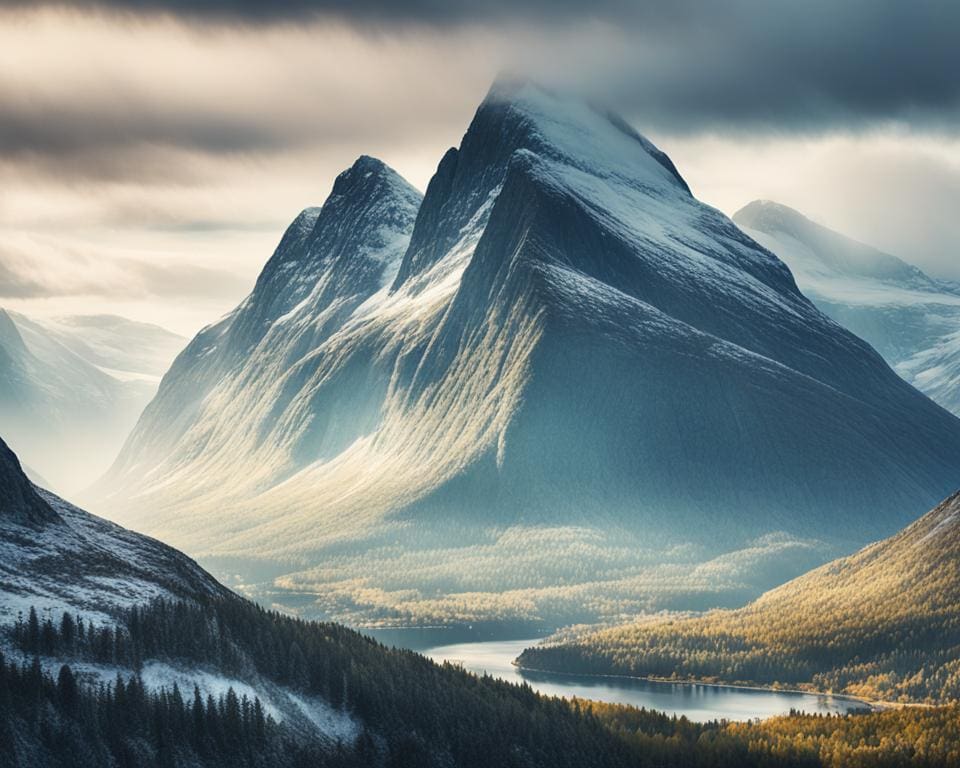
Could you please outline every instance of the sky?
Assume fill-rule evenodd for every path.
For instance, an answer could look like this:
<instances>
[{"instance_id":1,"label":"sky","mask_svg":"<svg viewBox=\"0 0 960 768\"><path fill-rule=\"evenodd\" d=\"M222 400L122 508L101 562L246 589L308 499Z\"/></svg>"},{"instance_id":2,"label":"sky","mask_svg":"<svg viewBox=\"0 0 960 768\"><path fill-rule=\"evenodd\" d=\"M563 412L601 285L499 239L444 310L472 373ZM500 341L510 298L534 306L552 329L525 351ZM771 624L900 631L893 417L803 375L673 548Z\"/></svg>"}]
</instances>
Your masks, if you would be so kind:
<instances>
[{"instance_id":1,"label":"sky","mask_svg":"<svg viewBox=\"0 0 960 768\"><path fill-rule=\"evenodd\" d=\"M158 323L187 336L231 309L246 293L289 222L302 208L323 203L336 175L362 153L378 156L423 190L446 147L456 145L494 77L508 71L576 92L616 110L670 155L698 197L730 214L756 197L778 200L835 229L913 262L934 275L960 280L960 45L960 4L954 2L715 0L475 1L279 0L269 3L238 0L0 1L0 305L35 315L109 312Z\"/></svg>"}]
</instances>

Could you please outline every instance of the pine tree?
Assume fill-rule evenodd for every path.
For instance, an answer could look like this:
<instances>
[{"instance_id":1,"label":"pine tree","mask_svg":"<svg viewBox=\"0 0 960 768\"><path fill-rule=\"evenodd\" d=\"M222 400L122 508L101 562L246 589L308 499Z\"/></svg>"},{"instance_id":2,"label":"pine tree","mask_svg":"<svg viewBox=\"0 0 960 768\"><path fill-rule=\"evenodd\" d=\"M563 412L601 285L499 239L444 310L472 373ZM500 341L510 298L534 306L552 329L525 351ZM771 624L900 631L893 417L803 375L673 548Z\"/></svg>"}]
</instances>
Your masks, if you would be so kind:
<instances>
[{"instance_id":1,"label":"pine tree","mask_svg":"<svg viewBox=\"0 0 960 768\"><path fill-rule=\"evenodd\" d=\"M61 617L60 628L60 640L65 651L72 653L74 649L76 630L76 626L73 618L70 613L65 611Z\"/></svg>"},{"instance_id":2,"label":"pine tree","mask_svg":"<svg viewBox=\"0 0 960 768\"><path fill-rule=\"evenodd\" d=\"M34 655L38 655L40 651L40 623L35 608L31 606L29 614L27 636L27 652Z\"/></svg>"},{"instance_id":3,"label":"pine tree","mask_svg":"<svg viewBox=\"0 0 960 768\"><path fill-rule=\"evenodd\" d=\"M79 692L77 683L74 675L71 669L68 665L62 665L59 671L57 686L58 700L63 711L69 716L73 717L77 714L79 702Z\"/></svg>"}]
</instances>

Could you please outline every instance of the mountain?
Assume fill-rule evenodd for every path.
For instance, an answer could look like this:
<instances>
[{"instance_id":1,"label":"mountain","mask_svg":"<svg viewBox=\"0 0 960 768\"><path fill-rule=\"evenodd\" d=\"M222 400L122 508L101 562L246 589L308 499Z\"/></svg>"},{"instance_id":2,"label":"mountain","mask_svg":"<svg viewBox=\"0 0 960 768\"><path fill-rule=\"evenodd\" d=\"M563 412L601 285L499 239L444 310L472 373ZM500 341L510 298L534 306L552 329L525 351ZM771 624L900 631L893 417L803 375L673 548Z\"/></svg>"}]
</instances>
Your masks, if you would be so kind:
<instances>
[{"instance_id":1,"label":"mountain","mask_svg":"<svg viewBox=\"0 0 960 768\"><path fill-rule=\"evenodd\" d=\"M731 682L796 685L887 700L941 702L960 699L960 491L896 535L816 569L769 592L744 608L689 618L656 620L599 631L567 644L528 649L519 659L528 668L586 672L706 678Z\"/></svg>"},{"instance_id":2,"label":"mountain","mask_svg":"<svg viewBox=\"0 0 960 768\"><path fill-rule=\"evenodd\" d=\"M139 602L145 603L156 597L194 600L225 595L228 591L184 555L154 540L138 535L86 513L51 493L37 488L27 479L15 454L0 439L0 619L0 623L8 623L32 604L38 609L75 610L100 618Z\"/></svg>"},{"instance_id":3,"label":"mountain","mask_svg":"<svg viewBox=\"0 0 960 768\"><path fill-rule=\"evenodd\" d=\"M74 315L45 318L29 318L21 314L10 312L11 317L24 336L32 331L51 338L84 360L121 380L136 379L157 383L186 343L186 339L159 326L114 315Z\"/></svg>"},{"instance_id":4,"label":"mountain","mask_svg":"<svg viewBox=\"0 0 960 768\"><path fill-rule=\"evenodd\" d=\"M161 375L185 340L158 327L113 316L74 316L55 319L35 319L0 309L0 427L38 476L47 478L59 489L76 490L107 469L144 408L156 392Z\"/></svg>"},{"instance_id":5,"label":"mountain","mask_svg":"<svg viewBox=\"0 0 960 768\"><path fill-rule=\"evenodd\" d=\"M791 269L801 289L825 313L873 345L904 378L944 407L960 416L960 285L930 277L915 266L837 233L810 220L787 206L768 201L753 201L735 214L733 220L748 234L783 259Z\"/></svg>"},{"instance_id":6,"label":"mountain","mask_svg":"<svg viewBox=\"0 0 960 768\"><path fill-rule=\"evenodd\" d=\"M480 106L459 147L444 154L422 202L394 173L366 158L340 176L322 209L303 212L288 230L249 298L225 319L202 332L177 360L98 492L97 509L162 537L262 590L259 597L354 621L570 621L665 607L701 607L745 600L851 546L891 532L951 490L960 478L960 422L899 378L871 347L822 314L799 290L788 268L719 212L695 199L669 158L617 117L530 84L500 82Z\"/></svg>"}]
</instances>

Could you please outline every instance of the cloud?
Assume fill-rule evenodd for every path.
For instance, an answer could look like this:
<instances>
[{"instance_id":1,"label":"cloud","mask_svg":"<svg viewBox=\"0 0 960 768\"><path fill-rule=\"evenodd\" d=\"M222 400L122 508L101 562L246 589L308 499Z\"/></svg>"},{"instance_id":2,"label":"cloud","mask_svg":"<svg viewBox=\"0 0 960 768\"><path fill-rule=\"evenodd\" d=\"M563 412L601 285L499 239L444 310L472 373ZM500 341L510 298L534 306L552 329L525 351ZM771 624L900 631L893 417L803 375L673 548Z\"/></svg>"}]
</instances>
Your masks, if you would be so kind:
<instances>
[{"instance_id":1,"label":"cloud","mask_svg":"<svg viewBox=\"0 0 960 768\"><path fill-rule=\"evenodd\" d=\"M4 254L0 251L0 298L12 298L23 299L43 297L49 295L47 288L24 270L18 269L14 265L6 263L4 259Z\"/></svg>"},{"instance_id":2,"label":"cloud","mask_svg":"<svg viewBox=\"0 0 960 768\"><path fill-rule=\"evenodd\" d=\"M915 264L934 276L960 281L960 226L956 214L956 201L960 199L960 138L928 137L892 130L859 135L839 134L803 140L781 135L745 142L727 137L655 137L659 145L677 162L695 195L731 214L755 198L772 199L795 208L821 224Z\"/></svg>"},{"instance_id":3,"label":"cloud","mask_svg":"<svg viewBox=\"0 0 960 768\"><path fill-rule=\"evenodd\" d=\"M803 3L770 0L664 1L598 0L589 4L567 0L445 0L278 0L269 3L238 0L63 0L48 5L78 11L99 10L101 24L182 22L183 26L205 25L207 42L216 48L227 36L249 36L251 61L238 60L237 68L257 81L261 66L256 36L264 43L308 30L318 42L315 51L326 66L313 70L317 88L343 80L348 68L351 81L361 81L372 63L382 79L382 99L399 92L422 102L424 85L435 104L449 103L458 96L449 76L477 69L475 58L448 46L470 38L485 44L470 51L489 66L522 69L545 79L556 78L599 93L660 128L690 131L745 125L804 131L883 120L902 120L951 130L960 104L960 46L956 45L960 6L952 0L844 0L809 0ZM241 149L296 139L272 128L295 114L264 110L260 117L278 120L232 120L230 114L193 112L163 116L134 103L149 122L102 131L112 140L129 129L215 149ZM332 59L321 54L331 26L353 29L388 47L401 74L421 76L402 83L384 57ZM362 86L356 95L342 89L337 103L353 128L364 129L352 106L369 93ZM8 117L7 145L30 137L32 122ZM36 133L37 141L55 147L70 139L49 127ZM340 109L327 110L319 129L330 132ZM22 10L37 3L0 0L0 5ZM277 57L304 65L295 48ZM417 59L429 66L418 71L408 65ZM179 71L175 56L161 59ZM415 47L402 50L394 44L404 40ZM408 120L396 111L391 119ZM179 81L189 90L190 79Z\"/></svg>"},{"instance_id":4,"label":"cloud","mask_svg":"<svg viewBox=\"0 0 960 768\"><path fill-rule=\"evenodd\" d=\"M0 251L0 299L42 299L74 297L98 297L105 298L186 300L198 298L234 298L251 287L246 278L224 270L188 263L157 263L126 257L101 257L55 239L31 239L19 247L6 245Z\"/></svg>"},{"instance_id":5,"label":"cloud","mask_svg":"<svg viewBox=\"0 0 960 768\"><path fill-rule=\"evenodd\" d=\"M934 269L938 253L951 254L959 232L949 201L956 199L957 166L949 164L960 137L960 48L954 44L960 6L954 2L875 0L776 2L760 0L649 0L444 2L171 0L25 2L0 0L0 230L0 294L8 296L142 296L169 303L208 290L224 310L248 288L283 228L301 207L322 203L336 174L362 153L378 155L423 189L445 148L456 144L497 71L511 70L609 104L664 147L703 198L730 211L757 196L776 196L836 228L909 259L920 252ZM706 173L698 173L697 144L713 141Z\"/></svg>"}]
</instances>

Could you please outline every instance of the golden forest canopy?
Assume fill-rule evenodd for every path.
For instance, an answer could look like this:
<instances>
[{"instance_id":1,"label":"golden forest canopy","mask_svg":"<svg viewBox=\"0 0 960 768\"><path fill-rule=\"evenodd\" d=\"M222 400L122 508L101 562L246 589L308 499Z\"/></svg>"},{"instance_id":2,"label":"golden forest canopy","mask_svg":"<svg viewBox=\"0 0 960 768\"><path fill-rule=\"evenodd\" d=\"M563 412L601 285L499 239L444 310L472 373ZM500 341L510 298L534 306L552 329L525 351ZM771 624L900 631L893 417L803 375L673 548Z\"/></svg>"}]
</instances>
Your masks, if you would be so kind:
<instances>
[{"instance_id":1,"label":"golden forest canopy","mask_svg":"<svg viewBox=\"0 0 960 768\"><path fill-rule=\"evenodd\" d=\"M960 700L960 496L958 492L900 533L819 568L769 592L742 609L713 611L699 616L633 624L598 631L568 643L526 650L519 661L528 667L650 676L708 679L729 682L791 685L885 700L932 702Z\"/></svg>"}]
</instances>

